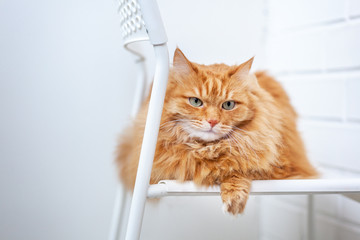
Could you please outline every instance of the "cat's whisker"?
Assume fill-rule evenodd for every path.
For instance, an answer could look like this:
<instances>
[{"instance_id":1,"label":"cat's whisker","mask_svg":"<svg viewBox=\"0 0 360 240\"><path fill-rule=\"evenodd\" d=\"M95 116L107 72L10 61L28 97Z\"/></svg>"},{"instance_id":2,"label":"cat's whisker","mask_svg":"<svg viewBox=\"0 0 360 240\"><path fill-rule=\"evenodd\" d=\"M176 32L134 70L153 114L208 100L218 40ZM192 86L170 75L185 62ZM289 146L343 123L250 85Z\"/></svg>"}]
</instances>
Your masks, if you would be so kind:
<instances>
[{"instance_id":1,"label":"cat's whisker","mask_svg":"<svg viewBox=\"0 0 360 240\"><path fill-rule=\"evenodd\" d=\"M177 120L172 120L162 123L160 126L171 123L178 122L182 122L187 120L183 119L175 119Z\"/></svg>"},{"instance_id":2,"label":"cat's whisker","mask_svg":"<svg viewBox=\"0 0 360 240\"><path fill-rule=\"evenodd\" d=\"M221 125L218 127L218 131L223 134L225 134L225 135L229 133L231 129L230 129L225 125Z\"/></svg>"},{"instance_id":3,"label":"cat's whisker","mask_svg":"<svg viewBox=\"0 0 360 240\"><path fill-rule=\"evenodd\" d=\"M191 130L191 128L197 130L201 130L201 127L197 126L193 126L193 124L191 127L187 127L186 129Z\"/></svg>"},{"instance_id":4,"label":"cat's whisker","mask_svg":"<svg viewBox=\"0 0 360 240\"><path fill-rule=\"evenodd\" d=\"M238 147L239 153L240 153L246 157L246 160L249 160L248 154L246 152L242 147L238 140L236 139L232 136L231 137L231 138L234 142L237 147Z\"/></svg>"},{"instance_id":5,"label":"cat's whisker","mask_svg":"<svg viewBox=\"0 0 360 240\"><path fill-rule=\"evenodd\" d=\"M166 123L161 124L159 129L161 129L172 126L173 123L173 126L177 125L175 124L179 122L183 122L186 120L182 119L176 119L178 120L173 120L165 122Z\"/></svg>"},{"instance_id":6,"label":"cat's whisker","mask_svg":"<svg viewBox=\"0 0 360 240\"><path fill-rule=\"evenodd\" d=\"M235 147L236 145L239 151L239 153L241 153L246 156L246 157L248 161L248 157L246 153L242 147L241 144L238 139L234 138L235 137L229 134L229 140L230 138L233 143L234 141Z\"/></svg>"},{"instance_id":7,"label":"cat's whisker","mask_svg":"<svg viewBox=\"0 0 360 240\"><path fill-rule=\"evenodd\" d=\"M256 157L257 160L259 160L259 158L255 150L251 144L245 139L241 133L233 132L235 138L237 136L239 138L243 141L244 141L244 142L247 147L248 148L253 152Z\"/></svg>"},{"instance_id":8,"label":"cat's whisker","mask_svg":"<svg viewBox=\"0 0 360 240\"><path fill-rule=\"evenodd\" d=\"M203 127L203 125L201 121L197 120L191 120L189 121L192 127L193 126L195 128L202 129Z\"/></svg>"},{"instance_id":9,"label":"cat's whisker","mask_svg":"<svg viewBox=\"0 0 360 240\"><path fill-rule=\"evenodd\" d=\"M231 148L231 144L229 139L227 139L227 140L229 144L230 152L230 156L232 153Z\"/></svg>"},{"instance_id":10,"label":"cat's whisker","mask_svg":"<svg viewBox=\"0 0 360 240\"><path fill-rule=\"evenodd\" d=\"M182 127L177 129L179 132L178 132L174 135L178 136L182 135L179 133L181 133L185 136L187 137L183 140L186 142L188 141L188 135L186 133L185 128L184 130ZM179 143L183 141L182 139L181 141L182 138L177 137L176 140L177 138L176 142Z\"/></svg>"},{"instance_id":11,"label":"cat's whisker","mask_svg":"<svg viewBox=\"0 0 360 240\"><path fill-rule=\"evenodd\" d=\"M245 145L247 145L245 140L243 138L243 137L236 135L237 133L233 131L234 132L230 132L234 135L229 135L241 146L242 146L241 142L243 141L245 141ZM244 152L248 161L249 159L249 158L246 152L243 148L240 149L243 149L243 154ZM250 145L250 147L254 152L254 150ZM255 151L254 153L256 154ZM249 147L248 145L247 147ZM239 138L241 139L238 139Z\"/></svg>"},{"instance_id":12,"label":"cat's whisker","mask_svg":"<svg viewBox=\"0 0 360 240\"><path fill-rule=\"evenodd\" d=\"M230 143L231 139L229 139L229 134L231 133L228 133L224 136L226 136L226 139L228 142L230 150L230 156L232 152L231 149L231 141Z\"/></svg>"},{"instance_id":13,"label":"cat's whisker","mask_svg":"<svg viewBox=\"0 0 360 240\"><path fill-rule=\"evenodd\" d=\"M238 132L234 131L232 131L232 135L234 135L234 137L238 137L239 138L243 141L244 141L245 145L246 144L248 143L246 138L244 137L247 137L242 134Z\"/></svg>"},{"instance_id":14,"label":"cat's whisker","mask_svg":"<svg viewBox=\"0 0 360 240\"><path fill-rule=\"evenodd\" d=\"M231 130L232 128L233 127L225 124L222 124L221 127L226 129L227 130Z\"/></svg>"},{"instance_id":15,"label":"cat's whisker","mask_svg":"<svg viewBox=\"0 0 360 240\"><path fill-rule=\"evenodd\" d=\"M192 126L200 129L204 127L203 126L198 124L192 124Z\"/></svg>"},{"instance_id":16,"label":"cat's whisker","mask_svg":"<svg viewBox=\"0 0 360 240\"><path fill-rule=\"evenodd\" d=\"M171 125L172 124L174 123L172 122L167 122L162 124L161 124L159 128L160 129L162 129Z\"/></svg>"},{"instance_id":17,"label":"cat's whisker","mask_svg":"<svg viewBox=\"0 0 360 240\"><path fill-rule=\"evenodd\" d=\"M189 121L196 122L203 122L201 120L193 119L192 119Z\"/></svg>"},{"instance_id":18,"label":"cat's whisker","mask_svg":"<svg viewBox=\"0 0 360 240\"><path fill-rule=\"evenodd\" d=\"M236 146L236 145L232 138L231 137L230 135L227 139L229 140L231 145L233 144L237 147L239 146ZM239 149L238 149L239 151L241 150Z\"/></svg>"},{"instance_id":19,"label":"cat's whisker","mask_svg":"<svg viewBox=\"0 0 360 240\"><path fill-rule=\"evenodd\" d=\"M256 134L256 132L251 132L240 128L235 126L233 126L233 128L247 134L252 135Z\"/></svg>"}]
</instances>

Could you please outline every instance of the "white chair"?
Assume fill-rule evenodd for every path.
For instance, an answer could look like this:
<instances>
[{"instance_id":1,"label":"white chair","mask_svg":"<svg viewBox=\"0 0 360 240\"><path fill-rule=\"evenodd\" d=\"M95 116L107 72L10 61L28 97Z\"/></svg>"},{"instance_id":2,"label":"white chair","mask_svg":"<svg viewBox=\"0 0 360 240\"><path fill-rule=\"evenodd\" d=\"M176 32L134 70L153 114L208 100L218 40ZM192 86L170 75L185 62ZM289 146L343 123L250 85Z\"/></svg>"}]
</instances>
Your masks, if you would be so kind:
<instances>
[{"instance_id":1,"label":"white chair","mask_svg":"<svg viewBox=\"0 0 360 240\"><path fill-rule=\"evenodd\" d=\"M138 170L136 181L131 204L129 218L126 222L127 215L126 211L129 200L128 193L121 189L118 190L110 234L110 239L113 240L117 239L119 234L119 225L126 226L124 223L128 222L126 234L126 239L138 239L140 235L141 226L147 194L152 166L153 158L155 153L156 141L158 133L168 77L169 67L169 59L167 45L167 39L158 8L157 4L155 0L120 0L119 10L121 18L121 25L124 41L124 47L137 56L137 61L139 73L132 115L135 116L143 99L145 86L144 65L144 55L129 46L133 43L140 41L149 40L154 49L156 58L156 63L154 79L151 97L145 129Z\"/></svg>"},{"instance_id":2,"label":"white chair","mask_svg":"<svg viewBox=\"0 0 360 240\"><path fill-rule=\"evenodd\" d=\"M157 139L169 70L169 63L166 33L161 19L156 0L120 0L119 10L121 18L121 24L124 40L124 47L137 56L136 62L139 74L132 114L134 118L144 97L145 80L144 57L141 53L130 47L131 43L147 40L153 45L156 58L156 66L153 86L139 163L138 172L134 189L128 221L126 221L130 194L119 188L116 200L109 240L118 240L121 222L123 232L126 227L126 240L139 240L145 204L147 197L181 196L220 195L219 187L204 188L195 186L192 182L180 184L175 181L164 180L154 185L149 186L150 177ZM307 180L259 180L253 182L250 195L275 195L304 194L309 196L307 239L314 240L314 231L313 194L343 194L360 202L360 179L311 179ZM346 194L356 193L351 195Z\"/></svg>"}]
</instances>

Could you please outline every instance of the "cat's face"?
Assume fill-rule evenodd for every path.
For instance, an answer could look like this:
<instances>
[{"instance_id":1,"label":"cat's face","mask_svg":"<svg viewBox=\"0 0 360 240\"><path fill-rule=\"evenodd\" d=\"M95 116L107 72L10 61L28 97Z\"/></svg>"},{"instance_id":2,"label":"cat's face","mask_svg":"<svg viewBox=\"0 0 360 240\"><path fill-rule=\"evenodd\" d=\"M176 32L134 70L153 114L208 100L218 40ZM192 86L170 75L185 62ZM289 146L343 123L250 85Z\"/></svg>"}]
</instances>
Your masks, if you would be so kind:
<instances>
[{"instance_id":1,"label":"cat's face","mask_svg":"<svg viewBox=\"0 0 360 240\"><path fill-rule=\"evenodd\" d=\"M253 104L251 99L251 89L257 86L256 78L248 75L253 59L239 66L231 67L221 64L206 66L190 63L181 52L177 48L174 58L174 67L171 73L170 83L169 81L171 92L167 92L167 99L165 103L165 108L177 125L191 137L205 141L214 141L225 137L240 125L245 122L251 120L254 114Z\"/></svg>"}]
</instances>

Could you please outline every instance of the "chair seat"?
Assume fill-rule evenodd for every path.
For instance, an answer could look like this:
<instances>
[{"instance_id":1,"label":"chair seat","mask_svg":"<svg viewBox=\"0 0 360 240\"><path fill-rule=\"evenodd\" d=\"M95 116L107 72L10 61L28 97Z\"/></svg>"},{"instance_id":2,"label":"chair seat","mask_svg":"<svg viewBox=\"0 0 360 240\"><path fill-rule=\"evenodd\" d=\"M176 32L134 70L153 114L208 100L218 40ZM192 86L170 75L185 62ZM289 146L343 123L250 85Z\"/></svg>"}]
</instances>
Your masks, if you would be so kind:
<instances>
[{"instance_id":1,"label":"chair seat","mask_svg":"<svg viewBox=\"0 0 360 240\"><path fill-rule=\"evenodd\" d=\"M360 192L360 178L350 179L352 178L333 178L331 179L304 179L282 180L253 180L250 194L255 195L272 195L317 194L345 194L356 193L358 199ZM220 194L220 186L204 187L198 186L190 181L182 183L172 180L163 180L156 184L150 185L148 192L148 198L154 198L166 196L215 196Z\"/></svg>"}]
</instances>

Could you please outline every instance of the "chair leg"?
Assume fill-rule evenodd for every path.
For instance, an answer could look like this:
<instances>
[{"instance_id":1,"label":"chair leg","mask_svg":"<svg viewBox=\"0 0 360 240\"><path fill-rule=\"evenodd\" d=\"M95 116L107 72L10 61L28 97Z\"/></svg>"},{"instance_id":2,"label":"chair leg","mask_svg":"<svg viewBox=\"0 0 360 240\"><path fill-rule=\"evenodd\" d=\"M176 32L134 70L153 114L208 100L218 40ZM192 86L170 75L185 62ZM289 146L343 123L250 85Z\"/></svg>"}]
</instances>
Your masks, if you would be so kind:
<instances>
[{"instance_id":1,"label":"chair leg","mask_svg":"<svg viewBox=\"0 0 360 240\"><path fill-rule=\"evenodd\" d=\"M308 196L308 200L307 217L307 240L315 240L315 220L314 203L314 196L311 194L309 194Z\"/></svg>"},{"instance_id":2,"label":"chair leg","mask_svg":"<svg viewBox=\"0 0 360 240\"><path fill-rule=\"evenodd\" d=\"M114 207L109 236L109 240L117 240L119 239L120 225L123 222L125 210L126 194L126 192L124 188L120 186L118 186L116 194Z\"/></svg>"},{"instance_id":3,"label":"chair leg","mask_svg":"<svg viewBox=\"0 0 360 240\"><path fill-rule=\"evenodd\" d=\"M140 238L140 234L145 206L151 173L153 161L155 153L157 139L161 117L165 95L169 69L168 51L166 43L164 44L154 45L154 47L156 58L156 65L153 85L146 123L141 151L133 196L131 204L129 218L125 240L137 240Z\"/></svg>"},{"instance_id":4,"label":"chair leg","mask_svg":"<svg viewBox=\"0 0 360 240\"><path fill-rule=\"evenodd\" d=\"M128 222L129 215L131 203L131 192L127 191L124 199L123 210L120 221L120 232L119 230L120 240L126 239L125 238L126 230Z\"/></svg>"}]
</instances>

